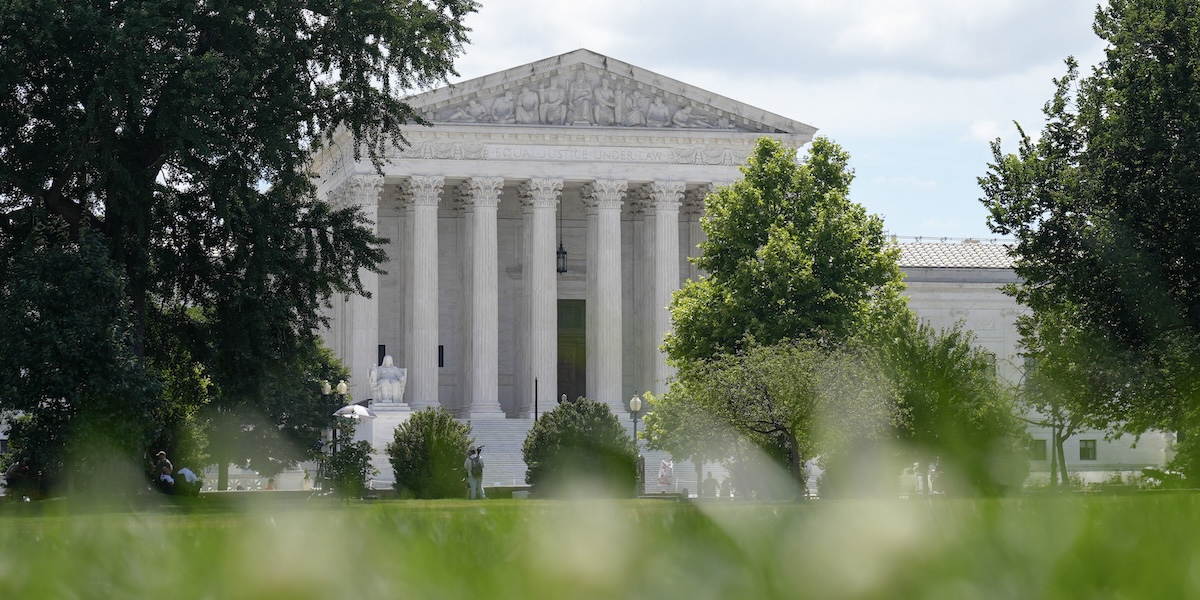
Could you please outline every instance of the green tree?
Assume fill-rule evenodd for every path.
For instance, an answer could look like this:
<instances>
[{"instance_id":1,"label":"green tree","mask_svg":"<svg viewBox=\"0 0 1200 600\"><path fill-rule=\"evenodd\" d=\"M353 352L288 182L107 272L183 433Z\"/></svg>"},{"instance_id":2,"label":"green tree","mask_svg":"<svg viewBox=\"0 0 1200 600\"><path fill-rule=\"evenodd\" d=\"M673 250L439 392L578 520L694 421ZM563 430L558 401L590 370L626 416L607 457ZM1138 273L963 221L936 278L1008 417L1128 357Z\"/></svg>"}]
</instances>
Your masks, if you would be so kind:
<instances>
[{"instance_id":1,"label":"green tree","mask_svg":"<svg viewBox=\"0 0 1200 600\"><path fill-rule=\"evenodd\" d=\"M336 381L348 378L348 370L313 334L304 338L293 354L282 356L262 374L261 396L241 403L230 402L231 398L208 404L198 413L204 424L208 444L209 463L218 466L218 489L227 489L229 465L235 464L255 471L264 477L272 477L301 461L314 458L323 430L331 427L335 420L333 413L338 407L335 398L321 395L320 384L324 381Z\"/></svg>"},{"instance_id":2,"label":"green tree","mask_svg":"<svg viewBox=\"0 0 1200 600\"><path fill-rule=\"evenodd\" d=\"M841 340L852 334L861 320L878 304L896 297L902 285L897 263L898 249L886 243L882 220L848 199L852 174L848 168L849 155L836 144L822 137L814 140L803 163L797 163L796 152L769 138L761 138L742 170L744 178L707 196L705 218L701 223L708 240L700 244L701 255L693 260L707 275L698 281L689 281L675 294L671 306L673 329L663 343L669 359L678 365L740 350L749 336L766 347L787 339L818 337Z\"/></svg>"},{"instance_id":3,"label":"green tree","mask_svg":"<svg viewBox=\"0 0 1200 600\"><path fill-rule=\"evenodd\" d=\"M1028 364L1021 391L1021 400L1034 424L1050 429L1051 486L1067 485L1069 481L1063 445L1067 438L1088 428L1105 429L1124 411L1121 404L1131 393L1124 385L1128 373L1127 364L1136 362L1136 358L1109 346L1103 338L1080 326L1078 315L1067 305L1055 310L1043 310L1019 317L1018 324L1024 355Z\"/></svg>"},{"instance_id":4,"label":"green tree","mask_svg":"<svg viewBox=\"0 0 1200 600\"><path fill-rule=\"evenodd\" d=\"M693 440L707 441L705 456L730 456L729 451L738 452L736 442L747 441L786 469L792 483L782 487L774 482L759 481L749 485L763 496L798 493L805 476L802 464L819 452L832 455L847 452L860 443L880 441L889 437L895 416L895 393L869 351L861 348L827 348L812 340L785 341L773 346L748 345L736 354L723 354L711 360L688 364L648 418L647 439L651 448L668 449L682 436L673 427L682 424ZM723 455L713 454L711 449L725 450ZM698 425L711 431L691 429ZM739 488L748 493L745 483Z\"/></svg>"},{"instance_id":5,"label":"green tree","mask_svg":"<svg viewBox=\"0 0 1200 600\"><path fill-rule=\"evenodd\" d=\"M423 409L413 414L411 418L395 429L393 441L387 445L386 451L395 474L395 486L398 492L418 498L461 498L466 488L463 464L468 448L471 444L470 427L454 420L451 414L442 407Z\"/></svg>"},{"instance_id":6,"label":"green tree","mask_svg":"<svg viewBox=\"0 0 1200 600\"><path fill-rule=\"evenodd\" d=\"M329 481L332 483L334 492L344 498L361 498L366 492L368 479L375 474L371 466L371 456L372 450L370 442L363 440L348 442L340 446L337 451L328 458ZM347 440L353 432L353 427L348 427L342 430L346 433Z\"/></svg>"},{"instance_id":7,"label":"green tree","mask_svg":"<svg viewBox=\"0 0 1200 600\"><path fill-rule=\"evenodd\" d=\"M1083 78L1071 59L1051 101L1046 104L1046 127L1035 142L1023 134L1016 154L1004 155L994 143L994 161L981 181L992 231L1017 238L1015 270L1023 282L1012 293L1037 314L1068 306L1085 335L1129 358L1122 376L1132 391L1119 401L1120 410L1108 416L1110 428L1137 434L1150 427L1199 432L1200 381L1187 366L1200 362L1200 253L1200 126L1200 72L1194 58L1200 50L1200 4L1192 0L1114 0L1097 11L1094 29L1108 44L1105 59ZM1107 357L1096 368L1117 362Z\"/></svg>"},{"instance_id":8,"label":"green tree","mask_svg":"<svg viewBox=\"0 0 1200 600\"><path fill-rule=\"evenodd\" d=\"M100 235L85 226L73 240L62 219L50 219L36 227L25 251L0 263L0 335L0 407L24 415L10 432L12 445L7 463L18 463L28 488L44 493L78 475L99 472L112 456L123 457L131 467L149 428L159 415L152 400L159 392L157 382L145 372L133 351L133 326L127 317L129 304L119 267L110 260Z\"/></svg>"},{"instance_id":9,"label":"green tree","mask_svg":"<svg viewBox=\"0 0 1200 600\"><path fill-rule=\"evenodd\" d=\"M128 355L166 366L182 345L212 386L209 403L229 407L254 406L269 396L281 358L308 351L321 307L331 295L360 293L359 269L377 270L385 255L358 208L335 208L316 198L306 165L312 152L341 127L355 134L354 156L364 153L378 166L388 148L402 144L401 126L421 120L402 98L412 90L445 80L466 38L463 18L477 9L474 0L403 0L389 3L284 1L211 4L167 1L154 3L67 3L32 0L0 2L0 33L5 59L0 69L0 261L39 250L38 224L53 218L67 222L72 240L86 230L97 232L110 262L123 280L123 316L108 325L128 332ZM146 411L122 408L105 414L138 417L113 424L113 432L128 432L133 446L148 443L138 428ZM32 317L25 313L0 322L11 334L29 327ZM72 288L82 314L92 310L89 288ZM160 318L167 331L150 337L151 320ZM33 355L25 355L25 369L38 369ZM123 387L115 382L107 394L118 397ZM79 373L74 387L83 386L90 376ZM103 360L124 361L125 355L111 354ZM0 282L12 294L14 279Z\"/></svg>"},{"instance_id":10,"label":"green tree","mask_svg":"<svg viewBox=\"0 0 1200 600\"><path fill-rule=\"evenodd\" d=\"M523 458L527 466L526 480L540 496L571 492L578 485L587 485L589 491L601 490L617 497L633 495L636 481L636 448L631 438L607 405L580 398L574 401L560 404L553 410L541 416L528 435L522 447Z\"/></svg>"},{"instance_id":11,"label":"green tree","mask_svg":"<svg viewBox=\"0 0 1200 600\"><path fill-rule=\"evenodd\" d=\"M923 467L935 462L943 473L944 488L952 492L995 494L1022 483L1027 465L1024 452L1026 438L1023 424L1016 416L1016 406L1012 392L997 376L994 354L976 345L973 335L959 324L949 329L939 330L908 313L892 319L868 336L888 379L896 386L898 414L896 433L906 462L919 462Z\"/></svg>"}]
</instances>

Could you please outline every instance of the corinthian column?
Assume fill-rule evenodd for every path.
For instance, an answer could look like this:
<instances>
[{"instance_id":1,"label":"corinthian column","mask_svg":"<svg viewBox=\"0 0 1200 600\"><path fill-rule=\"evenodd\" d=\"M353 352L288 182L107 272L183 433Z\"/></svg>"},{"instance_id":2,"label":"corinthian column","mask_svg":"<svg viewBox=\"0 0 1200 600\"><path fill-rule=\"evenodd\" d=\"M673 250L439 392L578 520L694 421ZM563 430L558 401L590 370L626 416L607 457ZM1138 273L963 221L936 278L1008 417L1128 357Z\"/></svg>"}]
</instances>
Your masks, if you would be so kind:
<instances>
[{"instance_id":1,"label":"corinthian column","mask_svg":"<svg viewBox=\"0 0 1200 600\"><path fill-rule=\"evenodd\" d=\"M438 366L439 314L438 291L438 206L443 190L444 178L437 176L412 176L410 180L412 199L412 234L410 252L411 257L412 324L410 361L406 394L409 404L415 409L439 405L438 396L439 375Z\"/></svg>"},{"instance_id":2,"label":"corinthian column","mask_svg":"<svg viewBox=\"0 0 1200 600\"><path fill-rule=\"evenodd\" d=\"M686 238L682 244L684 255L689 259L686 268L685 279L698 280L701 275L700 270L689 260L700 255L699 244L706 240L700 221L704 214L705 208L705 197L714 190L714 184L706 183L693 190L686 192L682 208L686 225Z\"/></svg>"},{"instance_id":3,"label":"corinthian column","mask_svg":"<svg viewBox=\"0 0 1200 600\"><path fill-rule=\"evenodd\" d=\"M369 369L376 364L379 326L379 275L368 269L359 268L358 273L365 294L349 296L346 307L346 330L349 338L343 357L350 372L350 392L356 400L370 398ZM332 194L341 205L358 208L367 220L371 233L377 233L379 197L383 187L383 177L376 175L354 175Z\"/></svg>"},{"instance_id":4,"label":"corinthian column","mask_svg":"<svg viewBox=\"0 0 1200 600\"><path fill-rule=\"evenodd\" d=\"M504 417L498 398L498 334L497 227L496 220L499 197L503 190L504 181L501 177L469 179L460 186L460 193L464 203L474 214L468 221L471 253L470 269L469 330L471 335L469 373L469 414L472 419L483 417Z\"/></svg>"},{"instance_id":5,"label":"corinthian column","mask_svg":"<svg viewBox=\"0 0 1200 600\"><path fill-rule=\"evenodd\" d=\"M615 414L624 409L622 390L621 233L620 213L627 183L623 181L598 180L584 185L582 196L588 210L587 303L586 318L587 394L590 400L606 403Z\"/></svg>"},{"instance_id":6,"label":"corinthian column","mask_svg":"<svg viewBox=\"0 0 1200 600\"><path fill-rule=\"evenodd\" d=\"M671 328L669 307L673 292L679 287L679 228L678 213L685 188L684 182L677 181L653 182L651 189L654 218L654 305L653 330L659 345ZM656 394L665 393L669 380L675 372L667 365L665 352L657 351L655 358L653 389Z\"/></svg>"},{"instance_id":7,"label":"corinthian column","mask_svg":"<svg viewBox=\"0 0 1200 600\"><path fill-rule=\"evenodd\" d=\"M554 227L555 210L563 187L562 179L532 179L520 185L519 196L528 213L527 251L524 274L528 302L525 342L525 372L521 374L528 389L533 389L533 381L537 379L539 395L538 404L539 410L549 410L553 405L553 399L557 391L557 288L555 258Z\"/></svg>"}]
</instances>

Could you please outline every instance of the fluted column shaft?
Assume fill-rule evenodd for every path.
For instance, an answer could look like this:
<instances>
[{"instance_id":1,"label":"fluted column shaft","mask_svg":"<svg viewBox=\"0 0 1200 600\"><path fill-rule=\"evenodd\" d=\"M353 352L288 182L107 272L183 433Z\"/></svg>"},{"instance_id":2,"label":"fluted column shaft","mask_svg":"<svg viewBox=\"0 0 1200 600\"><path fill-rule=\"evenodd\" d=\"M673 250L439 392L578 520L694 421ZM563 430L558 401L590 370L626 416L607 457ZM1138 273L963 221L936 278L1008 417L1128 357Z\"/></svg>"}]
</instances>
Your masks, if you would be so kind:
<instances>
[{"instance_id":1,"label":"fluted column shaft","mask_svg":"<svg viewBox=\"0 0 1200 600\"><path fill-rule=\"evenodd\" d=\"M439 326L438 261L438 206L443 190L444 178L436 176L415 176L411 178L412 196L412 244L411 248L412 302L412 353L410 357L408 392L409 403L416 409L439 405L438 392L439 382L438 359Z\"/></svg>"},{"instance_id":2,"label":"fluted column shaft","mask_svg":"<svg viewBox=\"0 0 1200 600\"><path fill-rule=\"evenodd\" d=\"M358 276L364 291L371 296L355 294L349 297L346 308L348 320L348 343L345 349L345 362L350 371L350 392L354 398L361 400L371 397L369 378L370 368L376 364L377 355L379 322L379 275L368 269L359 269ZM338 199L347 206L357 207L366 218L373 233L377 232L379 197L383 187L383 178L376 175L356 175L347 180L338 191Z\"/></svg>"},{"instance_id":3,"label":"fluted column shaft","mask_svg":"<svg viewBox=\"0 0 1200 600\"><path fill-rule=\"evenodd\" d=\"M470 318L471 343L470 374L470 414L472 418L485 417L504 417L498 398L498 318L497 209L504 182L502 178L472 178L462 185L463 200L474 214L468 221L471 253Z\"/></svg>"},{"instance_id":4,"label":"fluted column shaft","mask_svg":"<svg viewBox=\"0 0 1200 600\"><path fill-rule=\"evenodd\" d=\"M621 224L620 219L622 202L627 184L623 181L600 180L584 185L583 198L588 207L588 247L587 266L588 280L586 322L587 366L587 394L590 399L607 404L615 414L624 409L622 394L622 347Z\"/></svg>"},{"instance_id":5,"label":"fluted column shaft","mask_svg":"<svg viewBox=\"0 0 1200 600\"><path fill-rule=\"evenodd\" d=\"M654 279L655 293L654 332L659 346L671 327L669 307L673 292L679 287L679 226L678 213L684 191L684 181L653 182L651 190L654 215ZM660 351L656 353L653 387L655 394L665 393L669 380L675 372L667 365L665 352Z\"/></svg>"},{"instance_id":6,"label":"fluted column shaft","mask_svg":"<svg viewBox=\"0 0 1200 600\"><path fill-rule=\"evenodd\" d=\"M555 209L562 191L563 181L556 179L531 179L521 185L519 193L522 202L529 212L527 240L528 255L524 273L528 298L528 316L525 353L527 372L522 375L530 389L537 379L539 395L538 406L541 411L551 410L557 389L557 283L556 279L554 227Z\"/></svg>"}]
</instances>

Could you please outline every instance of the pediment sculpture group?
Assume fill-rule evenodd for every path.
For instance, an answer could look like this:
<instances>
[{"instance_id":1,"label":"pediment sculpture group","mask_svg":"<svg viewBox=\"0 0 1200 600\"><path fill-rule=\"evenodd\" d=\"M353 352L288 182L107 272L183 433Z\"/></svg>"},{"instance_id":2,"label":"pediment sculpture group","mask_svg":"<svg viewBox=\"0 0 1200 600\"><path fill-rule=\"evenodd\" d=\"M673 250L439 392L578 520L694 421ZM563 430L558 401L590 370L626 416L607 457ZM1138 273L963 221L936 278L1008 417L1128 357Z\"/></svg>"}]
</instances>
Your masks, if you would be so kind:
<instances>
[{"instance_id":1,"label":"pediment sculpture group","mask_svg":"<svg viewBox=\"0 0 1200 600\"><path fill-rule=\"evenodd\" d=\"M668 127L716 129L733 129L733 125L727 117L713 118L695 113L692 106L677 106L665 104L661 96L650 94L619 84L612 84L605 78L590 79L581 70L566 88L561 87L557 78L549 78L535 90L526 85L518 92L508 91L490 100L471 99L466 105L449 109L440 117L435 114L431 120L454 122L541 125Z\"/></svg>"}]
</instances>

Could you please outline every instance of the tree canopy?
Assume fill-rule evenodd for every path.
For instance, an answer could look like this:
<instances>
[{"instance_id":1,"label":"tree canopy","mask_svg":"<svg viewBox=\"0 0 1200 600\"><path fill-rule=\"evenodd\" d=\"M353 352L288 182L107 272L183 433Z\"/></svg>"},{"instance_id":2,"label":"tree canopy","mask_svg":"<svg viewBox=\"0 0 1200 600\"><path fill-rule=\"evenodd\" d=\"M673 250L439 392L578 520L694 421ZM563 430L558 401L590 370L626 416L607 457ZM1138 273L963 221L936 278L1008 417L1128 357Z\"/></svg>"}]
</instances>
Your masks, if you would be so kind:
<instances>
[{"instance_id":1,"label":"tree canopy","mask_svg":"<svg viewBox=\"0 0 1200 600\"><path fill-rule=\"evenodd\" d=\"M168 352L186 352L214 386L213 404L253 405L272 392L272 370L286 357L311 351L320 308L332 294L362 293L359 269L377 270L384 258L381 242L356 207L336 208L317 198L305 166L312 152L341 127L354 133L356 158L363 152L378 165L389 148L403 143L402 126L423 121L402 99L408 92L445 80L468 32L461 20L477 8L473 0L370 2L318 2L294 0L244 2L66 3L31 0L0 2L0 260L5 270L47 245L66 246L94 231L123 289L128 335L124 347L137 364L169 364ZM79 288L57 308L65 313L92 311L90 291ZM3 387L0 408L13 408L40 390ZM67 239L36 237L42 224L66 223ZM39 371L44 358L30 353L14 368ZM52 286L75 285L54 272L43 272L43 284ZM0 323L14 331L28 326L28 314ZM83 400L91 403L116 389L90 391ZM0 281L12 293L12 277ZM34 400L58 401L52 394Z\"/></svg>"},{"instance_id":2,"label":"tree canopy","mask_svg":"<svg viewBox=\"0 0 1200 600\"><path fill-rule=\"evenodd\" d=\"M738 444L747 442L786 469L789 476L778 481L744 482L738 486L743 494L755 489L761 497L786 493L782 482L804 483L803 462L819 453L843 452L858 443L889 438L895 416L895 390L870 352L848 347L826 348L811 339L768 346L751 345L736 354L724 354L707 361L688 363L668 392L655 400L656 410L647 417L646 436L652 448L669 450L678 457L688 450L705 457L726 459L745 454Z\"/></svg>"},{"instance_id":3,"label":"tree canopy","mask_svg":"<svg viewBox=\"0 0 1200 600\"><path fill-rule=\"evenodd\" d=\"M675 294L671 306L673 329L663 344L670 360L678 364L740 350L748 336L767 347L785 339L824 337L834 340L846 339L869 310L883 299L896 297L902 285L897 263L898 249L887 244L881 219L848 199L852 174L848 167L849 155L836 144L822 137L813 141L804 162L797 162L796 151L764 136L742 168L743 178L708 195L702 227L708 239L700 244L701 254L693 262L707 274L698 281L689 281Z\"/></svg>"},{"instance_id":4,"label":"tree canopy","mask_svg":"<svg viewBox=\"0 0 1200 600\"><path fill-rule=\"evenodd\" d=\"M634 442L607 405L582 398L562 403L538 419L523 443L522 455L527 467L526 482L534 487L535 494L542 496L578 493L602 494L623 497L634 494L636 479L636 448Z\"/></svg>"},{"instance_id":5,"label":"tree canopy","mask_svg":"<svg viewBox=\"0 0 1200 600\"><path fill-rule=\"evenodd\" d=\"M1195 429L1200 381L1180 366L1196 363L1200 344L1200 159L1200 68L1195 59L1200 49L1200 3L1193 0L1113 0L1096 12L1094 29L1108 44L1105 58L1085 77L1071 58L1051 100L1045 105L1046 124L1036 140L1022 133L1016 153L1003 154L998 140L993 146L994 161L981 181L992 231L1017 238L1015 269L1023 282L1011 291L1037 314L1069 313L1077 326L1105 347L1126 354L1131 360L1093 362L1118 368L1130 391L1147 391L1110 416L1110 426L1136 433L1148 428Z\"/></svg>"}]
</instances>

